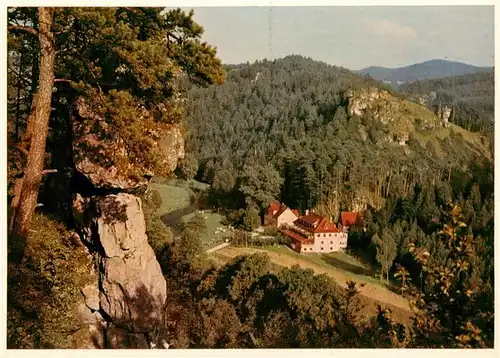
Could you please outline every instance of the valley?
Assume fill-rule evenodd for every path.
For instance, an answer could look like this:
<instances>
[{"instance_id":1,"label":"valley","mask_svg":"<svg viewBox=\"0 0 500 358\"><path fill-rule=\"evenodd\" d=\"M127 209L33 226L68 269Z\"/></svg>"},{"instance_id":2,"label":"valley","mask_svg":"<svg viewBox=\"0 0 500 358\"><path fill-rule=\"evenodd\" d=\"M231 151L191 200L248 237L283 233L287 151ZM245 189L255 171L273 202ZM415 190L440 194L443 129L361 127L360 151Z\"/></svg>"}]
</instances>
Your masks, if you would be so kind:
<instances>
[{"instance_id":1,"label":"valley","mask_svg":"<svg viewBox=\"0 0 500 358\"><path fill-rule=\"evenodd\" d=\"M447 53L467 61L488 64L493 11L455 7L364 7L295 8L291 7L220 8L106 7L40 7L7 7L7 27L6 226L6 340L8 349L205 349L493 348L495 335L494 281L494 68L444 60L430 60L399 68L369 66L373 63L410 63ZM478 41L453 45L459 32ZM462 11L459 28L451 18ZM352 72L343 65L369 68ZM303 13L314 18L328 20L310 22Z\"/></svg>"}]
</instances>

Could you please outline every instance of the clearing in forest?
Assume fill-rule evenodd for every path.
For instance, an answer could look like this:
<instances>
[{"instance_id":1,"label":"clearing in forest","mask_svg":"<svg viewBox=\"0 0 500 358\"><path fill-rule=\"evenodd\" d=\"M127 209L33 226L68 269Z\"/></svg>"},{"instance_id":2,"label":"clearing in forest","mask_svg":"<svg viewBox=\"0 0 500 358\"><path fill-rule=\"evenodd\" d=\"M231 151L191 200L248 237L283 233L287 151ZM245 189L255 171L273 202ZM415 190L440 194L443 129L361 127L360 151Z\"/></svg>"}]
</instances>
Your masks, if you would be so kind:
<instances>
[{"instance_id":1,"label":"clearing in forest","mask_svg":"<svg viewBox=\"0 0 500 358\"><path fill-rule=\"evenodd\" d=\"M187 181L183 180L169 180L158 178L150 186L159 193L162 200L162 205L157 211L163 223L170 228L175 235L180 235L182 230L183 225L193 218L200 209L198 201L199 194L207 190L209 185L192 180ZM207 249L215 246L225 241L225 239L231 237L232 233L222 225L223 216L218 213L214 213L206 210L201 213L205 220L206 228L200 236L203 246Z\"/></svg>"}]
</instances>

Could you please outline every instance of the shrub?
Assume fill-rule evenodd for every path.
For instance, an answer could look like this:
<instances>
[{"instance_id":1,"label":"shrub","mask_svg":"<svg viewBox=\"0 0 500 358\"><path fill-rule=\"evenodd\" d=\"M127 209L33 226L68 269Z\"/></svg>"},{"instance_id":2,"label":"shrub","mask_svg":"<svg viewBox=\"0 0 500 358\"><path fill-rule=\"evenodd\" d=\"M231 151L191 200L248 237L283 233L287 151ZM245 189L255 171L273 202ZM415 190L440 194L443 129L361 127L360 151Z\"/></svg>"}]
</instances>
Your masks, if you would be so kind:
<instances>
[{"instance_id":1,"label":"shrub","mask_svg":"<svg viewBox=\"0 0 500 358\"><path fill-rule=\"evenodd\" d=\"M146 233L148 237L148 242L158 256L165 246L172 241L172 237L173 235L171 231L161 220L156 211L162 206L162 200L159 191L149 188L141 197L144 216L146 224Z\"/></svg>"},{"instance_id":2,"label":"shrub","mask_svg":"<svg viewBox=\"0 0 500 358\"><path fill-rule=\"evenodd\" d=\"M276 228L272 227L266 227L265 229L264 227L263 235L266 236L276 236L280 235L280 231Z\"/></svg>"},{"instance_id":3,"label":"shrub","mask_svg":"<svg viewBox=\"0 0 500 358\"><path fill-rule=\"evenodd\" d=\"M265 238L258 236L252 237L249 233L240 231L235 231L235 234L232 243L238 245L264 246L275 245L286 245L290 244L290 239L287 237L280 234L274 237L270 238Z\"/></svg>"},{"instance_id":4,"label":"shrub","mask_svg":"<svg viewBox=\"0 0 500 358\"><path fill-rule=\"evenodd\" d=\"M42 215L35 214L32 221L31 230L26 242L23 259L19 265L9 261L8 290L8 346L14 348L73 348L77 346L78 342L75 336L82 324L76 310L78 306L82 301L81 289L96 279L90 274L92 263L90 258L77 238L61 224Z\"/></svg>"}]
</instances>

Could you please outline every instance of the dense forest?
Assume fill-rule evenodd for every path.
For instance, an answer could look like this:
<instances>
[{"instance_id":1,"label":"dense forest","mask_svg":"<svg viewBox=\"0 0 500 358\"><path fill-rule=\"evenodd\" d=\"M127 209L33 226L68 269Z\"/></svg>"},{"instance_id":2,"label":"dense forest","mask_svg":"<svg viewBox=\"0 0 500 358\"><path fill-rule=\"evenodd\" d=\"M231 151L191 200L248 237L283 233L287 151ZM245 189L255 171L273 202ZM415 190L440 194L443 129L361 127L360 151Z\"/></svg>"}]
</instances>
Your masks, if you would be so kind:
<instances>
[{"instance_id":1,"label":"dense forest","mask_svg":"<svg viewBox=\"0 0 500 358\"><path fill-rule=\"evenodd\" d=\"M417 100L421 98L426 100L426 105L431 109L436 109L440 105L444 107L446 104L454 109L453 118L455 123L470 131L480 132L493 138L494 128L494 72L492 71L428 80L422 80L403 84L399 89L412 98Z\"/></svg>"},{"instance_id":2,"label":"dense forest","mask_svg":"<svg viewBox=\"0 0 500 358\"><path fill-rule=\"evenodd\" d=\"M226 83L205 90L193 89L187 93L187 155L181 168L186 176L194 176L209 183L219 198L229 197L236 207L246 206L259 211L273 198L303 210L316 207L326 215L337 217L340 209L353 209L359 202L380 209L389 198L412 197L416 183L424 187L447 187L438 191L448 192L464 178L470 177L470 167L491 167L491 146L484 137L473 135L456 126L446 129L437 125L427 129L418 123L425 117L433 122L433 115L419 106L411 107L405 116L412 122L407 146L399 146L394 141L394 129L375 118L373 111L366 111L360 116L350 114L346 91L356 89L368 89L379 85L371 80L342 69L297 56L292 56L280 60L230 67ZM397 107L404 99L389 95L389 101ZM401 113L388 113L395 118Z\"/></svg>"},{"instance_id":3,"label":"dense forest","mask_svg":"<svg viewBox=\"0 0 500 358\"><path fill-rule=\"evenodd\" d=\"M301 56L223 67L214 48L200 40L204 28L193 21L193 13L155 8L10 8L9 12L8 91L8 293L7 340L9 348L82 348L84 343L107 348L232 348L326 348L493 347L493 155L489 139L464 129L458 110L450 127L444 127L433 113L366 77ZM363 304L352 281L346 289L325 275L316 275L309 269L276 267L265 254L239 257L224 265L214 265L203 252L199 237L205 223L197 216L184 225L180 237L173 237L157 216L162 198L146 184L153 175L171 176L165 165L171 153L164 153L157 143L181 122L186 139L186 154L175 173L181 177L198 179L212 185L208 200L225 211L230 221L247 230L259 225L261 211L274 199L300 209L312 208L334 218L344 209L364 211L363 220L351 229L349 249L380 267L385 279L399 279L401 290L417 308L411 324L396 323L390 311L380 307L376 316L359 316ZM143 281L153 286L166 281L166 300L160 308L143 307L154 299L134 301L126 289ZM377 92L387 104L356 114L351 108L365 96ZM122 248L143 237L147 246L119 257L119 248L109 254L110 243L102 240L113 237ZM115 318L105 286L115 284L116 306L130 314L130 321ZM88 337L89 313L101 317L105 332ZM98 305L83 302L84 290L94 281ZM117 197L131 198L126 207L102 202ZM138 275L126 266L112 267L111 260L125 266L131 260L141 266ZM139 307L160 316L145 324ZM407 145L398 144L399 127L409 133ZM80 215L77 205L93 201L94 207ZM81 160L95 160L93 170L82 170ZM152 272L141 267L147 264L158 268L159 275L151 282ZM140 222L127 216L131 209ZM80 317L82 306L88 316ZM90 227L80 226L87 219Z\"/></svg>"}]
</instances>

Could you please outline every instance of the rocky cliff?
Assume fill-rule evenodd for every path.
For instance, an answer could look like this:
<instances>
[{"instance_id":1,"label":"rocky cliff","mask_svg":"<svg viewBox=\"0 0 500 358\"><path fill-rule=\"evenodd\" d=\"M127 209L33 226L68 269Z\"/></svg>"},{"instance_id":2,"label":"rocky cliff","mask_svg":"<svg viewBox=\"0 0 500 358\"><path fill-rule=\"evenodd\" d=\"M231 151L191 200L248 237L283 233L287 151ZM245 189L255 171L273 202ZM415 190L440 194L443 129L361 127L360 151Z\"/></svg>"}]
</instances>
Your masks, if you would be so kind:
<instances>
[{"instance_id":1,"label":"rocky cliff","mask_svg":"<svg viewBox=\"0 0 500 358\"><path fill-rule=\"evenodd\" d=\"M73 196L73 216L80 238L87 248L94 264L96 279L94 283L81 288L85 303L81 305L80 314L83 320L88 326L89 340L80 344L82 348L97 348L131 346L145 348L158 343L158 337L152 337L152 332L156 332L163 319L166 296L166 283L155 255L147 240L145 222L141 200L132 193L138 188L145 186L151 173L145 172L143 176L130 175L132 168L137 174L137 168L120 167L106 164L106 157L112 153L115 157L127 156L126 145L116 137L103 120L88 110L84 102L77 104L77 112L73 120L73 158L76 171L75 175L83 185L78 185ZM176 170L177 162L184 154L184 142L179 128L173 126L171 132L159 142L159 146L165 153L165 164L170 171Z\"/></svg>"},{"instance_id":2,"label":"rocky cliff","mask_svg":"<svg viewBox=\"0 0 500 358\"><path fill-rule=\"evenodd\" d=\"M348 100L348 109L349 115L353 115L362 116L368 113L375 119L381 122L393 134L397 136L407 135L416 129L431 130L439 125L439 119L431 112L422 106L412 102L403 100L393 95L386 90L373 87L373 88L347 92L346 96Z\"/></svg>"},{"instance_id":3,"label":"rocky cliff","mask_svg":"<svg viewBox=\"0 0 500 358\"><path fill-rule=\"evenodd\" d=\"M434 152L439 157L450 157L445 154L449 150L451 141L461 141L461 145L465 146L480 157L490 157L484 138L477 134L468 132L449 121L453 110L445 105L434 113L420 104L407 100L384 89L373 87L348 91L344 94L347 105L347 112L350 117L356 116L360 118L358 129L363 142L370 140L379 146L389 145L394 151L398 151L397 146L401 146L404 153L409 159L415 159L415 150ZM362 211L368 206L379 208L384 202L380 196L375 193L359 189L353 197L335 198L335 203L344 202L351 211ZM330 212L336 213L335 205L331 205ZM414 144L407 145L412 139Z\"/></svg>"}]
</instances>

